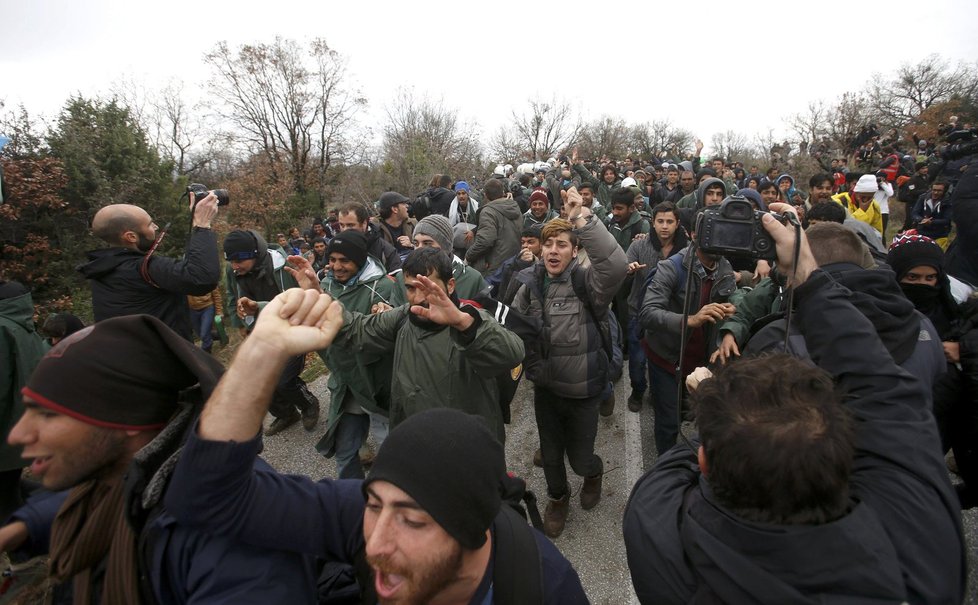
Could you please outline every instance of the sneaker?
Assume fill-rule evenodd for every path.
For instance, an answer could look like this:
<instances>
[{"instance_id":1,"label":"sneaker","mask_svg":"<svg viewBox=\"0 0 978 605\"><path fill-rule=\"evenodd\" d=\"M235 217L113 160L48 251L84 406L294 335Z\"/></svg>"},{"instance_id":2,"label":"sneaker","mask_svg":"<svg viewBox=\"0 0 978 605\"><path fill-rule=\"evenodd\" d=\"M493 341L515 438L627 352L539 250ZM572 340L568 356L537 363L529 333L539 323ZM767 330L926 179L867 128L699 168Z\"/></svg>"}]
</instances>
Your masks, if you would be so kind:
<instances>
[{"instance_id":1,"label":"sneaker","mask_svg":"<svg viewBox=\"0 0 978 605\"><path fill-rule=\"evenodd\" d=\"M628 399L627 402L628 409L632 412L640 412L641 410L644 397L644 392L638 392L633 389L631 394Z\"/></svg>"},{"instance_id":2,"label":"sneaker","mask_svg":"<svg viewBox=\"0 0 978 605\"><path fill-rule=\"evenodd\" d=\"M301 417L297 412L293 414L285 417L275 418L268 428L265 430L264 435L267 437L273 436L281 432L299 421Z\"/></svg>"}]
</instances>

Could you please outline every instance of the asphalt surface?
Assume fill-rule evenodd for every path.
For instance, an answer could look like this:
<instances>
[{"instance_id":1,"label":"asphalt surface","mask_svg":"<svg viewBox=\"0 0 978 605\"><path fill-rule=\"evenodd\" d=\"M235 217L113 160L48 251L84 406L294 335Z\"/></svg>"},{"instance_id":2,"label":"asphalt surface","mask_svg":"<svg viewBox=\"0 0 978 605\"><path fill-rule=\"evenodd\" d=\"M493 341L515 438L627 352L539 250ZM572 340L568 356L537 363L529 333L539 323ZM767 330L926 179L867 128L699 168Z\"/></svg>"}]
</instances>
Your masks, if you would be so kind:
<instances>
[{"instance_id":1,"label":"asphalt surface","mask_svg":"<svg viewBox=\"0 0 978 605\"><path fill-rule=\"evenodd\" d=\"M629 412L626 403L630 390L627 374L617 384L615 390L617 402L612 416L600 418L596 450L604 462L603 496L601 502L592 511L582 511L577 497L583 480L567 468L572 492L571 507L565 531L554 543L574 566L592 603L612 605L637 602L633 592L622 539L621 521L631 487L655 459L652 431L654 419L651 408L646 404L640 414ZM335 463L319 455L313 447L325 430L325 421L329 398L325 376L310 384L310 389L320 398L322 413L319 425L314 432L307 432L298 424L276 436L266 439L263 457L281 472L307 475L316 479L335 476ZM543 470L532 465L533 452L538 446L530 383L524 380L513 402L513 419L507 430L506 452L509 469L526 480L539 499L541 515L546 503L546 489ZM975 568L978 557L978 509L963 513L971 579L965 603L978 605L978 583Z\"/></svg>"}]
</instances>

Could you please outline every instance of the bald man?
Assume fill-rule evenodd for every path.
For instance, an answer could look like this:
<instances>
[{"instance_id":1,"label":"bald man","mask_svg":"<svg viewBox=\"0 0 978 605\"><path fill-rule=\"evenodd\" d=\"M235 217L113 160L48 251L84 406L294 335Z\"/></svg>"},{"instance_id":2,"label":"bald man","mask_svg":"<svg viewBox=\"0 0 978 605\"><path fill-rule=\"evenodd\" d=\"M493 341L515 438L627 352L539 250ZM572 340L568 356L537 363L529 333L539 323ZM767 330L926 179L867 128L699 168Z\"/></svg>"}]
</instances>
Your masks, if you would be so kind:
<instances>
[{"instance_id":1,"label":"bald man","mask_svg":"<svg viewBox=\"0 0 978 605\"><path fill-rule=\"evenodd\" d=\"M113 204L100 209L93 218L92 233L111 247L87 252L88 261L77 268L91 282L94 317L96 322L113 317L136 314L148 314L158 318L183 337L192 342L192 329L186 295L205 295L212 291L220 282L220 269L216 237L210 226L218 211L216 195L210 194L194 206L191 192L191 206L194 210L192 230L184 258L172 259L151 252L159 228L147 212L137 206L125 204Z\"/></svg>"}]
</instances>

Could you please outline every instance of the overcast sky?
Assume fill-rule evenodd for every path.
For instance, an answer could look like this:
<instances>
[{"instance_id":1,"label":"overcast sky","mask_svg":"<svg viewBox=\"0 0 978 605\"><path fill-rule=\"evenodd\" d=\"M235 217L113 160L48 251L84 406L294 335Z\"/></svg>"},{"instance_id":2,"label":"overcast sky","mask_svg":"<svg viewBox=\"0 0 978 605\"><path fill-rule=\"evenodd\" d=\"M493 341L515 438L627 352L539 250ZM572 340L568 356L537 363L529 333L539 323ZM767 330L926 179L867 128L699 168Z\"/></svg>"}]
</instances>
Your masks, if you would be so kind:
<instances>
[{"instance_id":1,"label":"overcast sky","mask_svg":"<svg viewBox=\"0 0 978 605\"><path fill-rule=\"evenodd\" d=\"M709 134L730 129L748 134L784 129L783 118L819 98L830 100L848 90L859 90L874 72L890 73L933 52L952 62L978 60L978 4L971 0L813 2L574 2L338 2L169 0L161 3L108 0L0 0L0 97L9 107L23 102L31 114L55 115L70 94L107 95L115 83L126 77L153 88L173 77L205 87L210 75L201 56L221 39L233 46L281 36L303 41L320 36L348 59L350 72L370 102L369 118L378 121L400 85L459 109L464 118L476 121L488 138L529 97L559 95L574 104L587 119L610 113L632 122L664 119L695 132L709 144Z\"/></svg>"}]
</instances>

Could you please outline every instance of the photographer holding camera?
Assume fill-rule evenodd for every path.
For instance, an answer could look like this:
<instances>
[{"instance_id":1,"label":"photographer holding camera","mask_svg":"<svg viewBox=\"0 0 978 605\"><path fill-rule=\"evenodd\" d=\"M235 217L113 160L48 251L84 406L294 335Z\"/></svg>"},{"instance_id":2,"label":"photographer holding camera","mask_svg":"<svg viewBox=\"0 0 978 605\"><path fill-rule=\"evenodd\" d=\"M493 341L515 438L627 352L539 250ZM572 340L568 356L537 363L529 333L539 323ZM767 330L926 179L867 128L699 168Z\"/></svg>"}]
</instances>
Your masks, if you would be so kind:
<instances>
[{"instance_id":1,"label":"photographer holding camera","mask_svg":"<svg viewBox=\"0 0 978 605\"><path fill-rule=\"evenodd\" d=\"M188 194L193 220L191 233L184 258L173 259L154 254L163 235L150 215L142 207L126 204L114 204L101 208L93 218L92 233L111 247L87 252L88 261L77 268L91 283L94 318L96 322L118 316L144 314L155 316L189 342L193 339L190 315L186 295L202 296L211 292L220 283L220 269L216 237L210 226L218 213L218 206L227 203L227 194L224 190L208 191L201 185L191 185Z\"/></svg>"},{"instance_id":2,"label":"photographer holding camera","mask_svg":"<svg viewBox=\"0 0 978 605\"><path fill-rule=\"evenodd\" d=\"M625 510L623 533L635 591L641 603L723 602L728 603L961 603L965 596L966 562L959 507L947 475L929 399L920 396L919 380L895 364L870 321L851 304L851 292L817 267L804 234L765 215L759 220L776 245L779 268L795 290L796 320L816 367L784 354L729 362L713 376L699 368L690 382L701 438L671 449L635 486ZM846 330L826 330L827 316ZM791 212L790 205L772 204L772 212Z\"/></svg>"}]
</instances>

